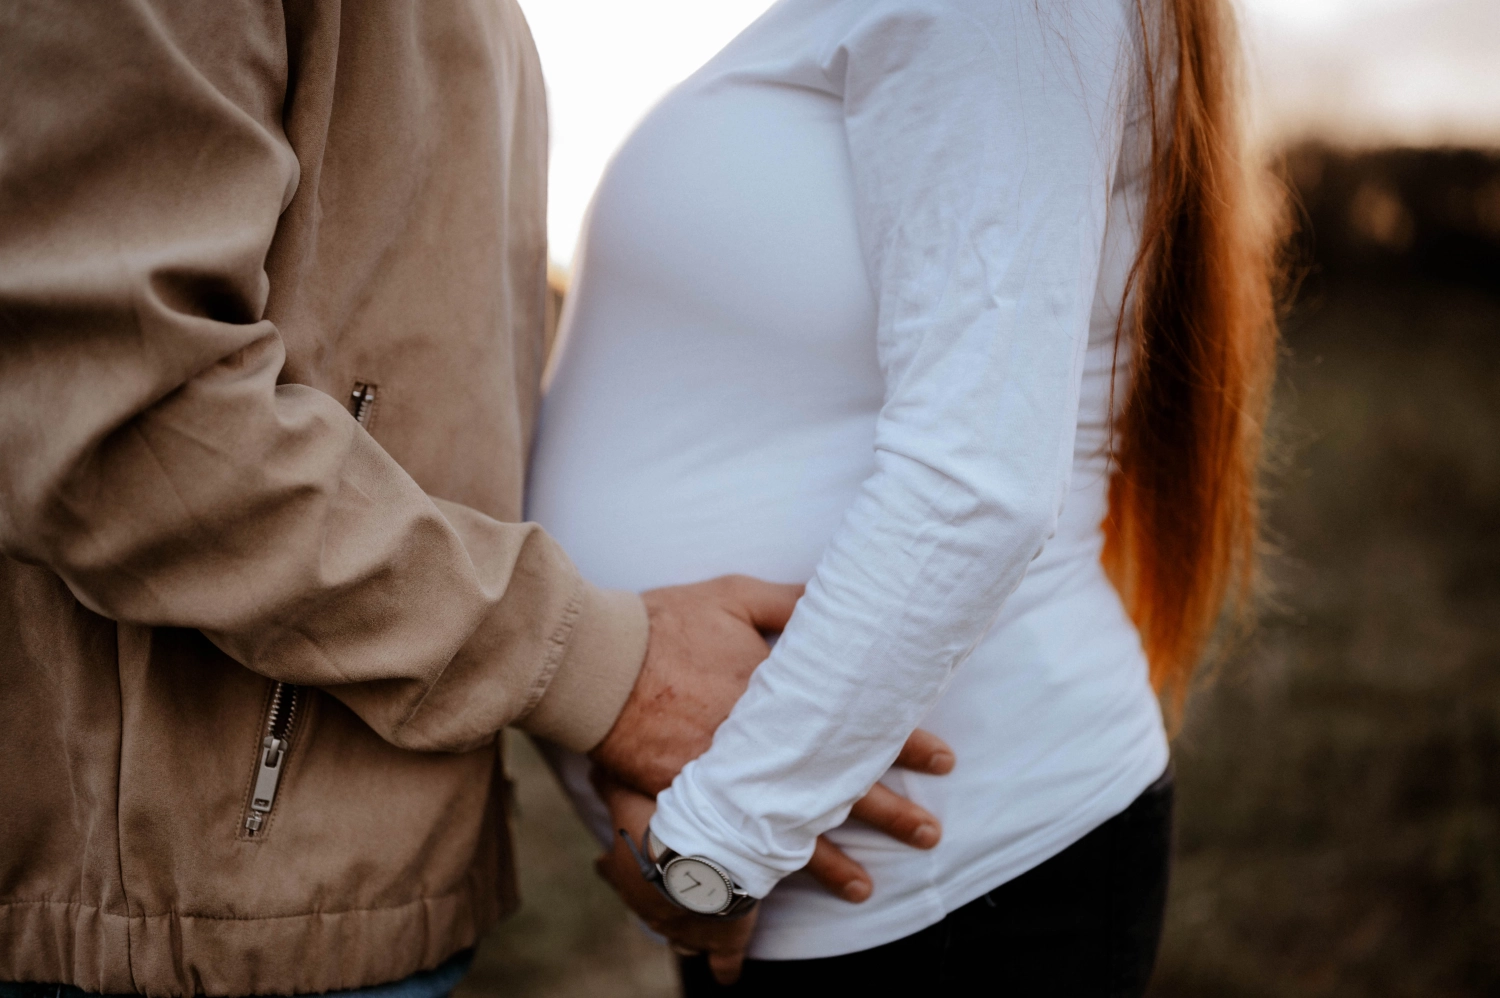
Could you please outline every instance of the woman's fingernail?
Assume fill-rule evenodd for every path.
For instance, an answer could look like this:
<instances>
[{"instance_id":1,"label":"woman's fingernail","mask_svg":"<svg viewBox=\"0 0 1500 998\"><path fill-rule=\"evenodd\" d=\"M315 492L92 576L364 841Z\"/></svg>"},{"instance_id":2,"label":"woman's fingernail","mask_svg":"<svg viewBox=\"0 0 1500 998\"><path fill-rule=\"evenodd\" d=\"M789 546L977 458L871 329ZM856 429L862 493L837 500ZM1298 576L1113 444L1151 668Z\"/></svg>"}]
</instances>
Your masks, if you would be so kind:
<instances>
[{"instance_id":1,"label":"woman's fingernail","mask_svg":"<svg viewBox=\"0 0 1500 998\"><path fill-rule=\"evenodd\" d=\"M845 900L854 903L864 902L871 894L871 887L868 882L861 880L854 880L845 884L842 890L842 895Z\"/></svg>"},{"instance_id":2,"label":"woman's fingernail","mask_svg":"<svg viewBox=\"0 0 1500 998\"><path fill-rule=\"evenodd\" d=\"M940 831L937 826L929 823L925 823L917 827L911 838L912 844L920 848L930 848L936 845L940 838Z\"/></svg>"},{"instance_id":3,"label":"woman's fingernail","mask_svg":"<svg viewBox=\"0 0 1500 998\"><path fill-rule=\"evenodd\" d=\"M929 772L940 775L951 771L956 761L955 756L950 752L940 750L933 753L930 757L928 763Z\"/></svg>"}]
</instances>

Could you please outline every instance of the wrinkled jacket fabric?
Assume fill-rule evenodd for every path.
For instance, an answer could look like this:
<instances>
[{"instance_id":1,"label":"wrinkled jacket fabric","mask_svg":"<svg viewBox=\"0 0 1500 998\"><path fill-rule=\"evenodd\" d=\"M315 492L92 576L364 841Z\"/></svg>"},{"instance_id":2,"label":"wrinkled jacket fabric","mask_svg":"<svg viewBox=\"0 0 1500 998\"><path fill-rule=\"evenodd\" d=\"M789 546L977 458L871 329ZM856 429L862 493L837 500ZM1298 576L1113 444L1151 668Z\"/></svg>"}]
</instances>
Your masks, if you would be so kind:
<instances>
[{"instance_id":1,"label":"wrinkled jacket fabric","mask_svg":"<svg viewBox=\"0 0 1500 998\"><path fill-rule=\"evenodd\" d=\"M518 522L543 351L546 108L535 52L514 0L213 0L127 0L69 5L0 2L0 723L0 979L64 983L103 993L242 995L318 992L396 980L467 946L515 901L497 731L511 723L582 750L602 739L631 689L645 649L646 621L638 597L592 588L544 532ZM273 809L247 828L275 690L296 703Z\"/></svg>"}]
</instances>

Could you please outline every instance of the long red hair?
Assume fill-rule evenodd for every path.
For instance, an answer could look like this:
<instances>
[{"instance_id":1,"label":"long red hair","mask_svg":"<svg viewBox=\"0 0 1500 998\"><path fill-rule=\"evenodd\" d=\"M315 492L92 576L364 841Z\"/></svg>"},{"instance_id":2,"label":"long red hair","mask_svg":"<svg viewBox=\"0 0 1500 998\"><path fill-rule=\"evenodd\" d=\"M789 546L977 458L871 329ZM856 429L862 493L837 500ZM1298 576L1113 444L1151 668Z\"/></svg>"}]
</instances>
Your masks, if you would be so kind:
<instances>
[{"instance_id":1,"label":"long red hair","mask_svg":"<svg viewBox=\"0 0 1500 998\"><path fill-rule=\"evenodd\" d=\"M1142 244L1128 279L1118 336L1133 347L1134 371L1130 392L1114 432L1115 466L1111 484L1103 561L1140 632L1154 684L1175 712L1226 608L1244 617L1253 593L1259 532L1258 483L1265 419L1277 353L1276 300L1282 201L1250 152L1244 126L1239 42L1229 0L1163 0L1157 17L1136 0L1143 40L1152 138Z\"/></svg>"}]
</instances>

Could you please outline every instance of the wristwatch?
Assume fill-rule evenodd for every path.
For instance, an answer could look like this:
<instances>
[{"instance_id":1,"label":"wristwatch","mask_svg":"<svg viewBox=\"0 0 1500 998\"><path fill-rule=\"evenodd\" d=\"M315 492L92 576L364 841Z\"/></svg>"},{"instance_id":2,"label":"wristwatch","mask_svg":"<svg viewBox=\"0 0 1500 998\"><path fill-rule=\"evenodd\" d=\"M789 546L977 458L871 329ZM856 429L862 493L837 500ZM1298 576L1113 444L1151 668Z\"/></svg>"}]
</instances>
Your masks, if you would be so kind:
<instances>
[{"instance_id":1,"label":"wristwatch","mask_svg":"<svg viewBox=\"0 0 1500 998\"><path fill-rule=\"evenodd\" d=\"M667 899L677 906L700 915L723 917L731 917L747 913L758 901L736 884L731 876L717 863L702 856L682 856L669 848L657 838L648 826L645 835L645 853L638 848L627 831L620 828L619 832L635 858L645 879L655 885Z\"/></svg>"}]
</instances>

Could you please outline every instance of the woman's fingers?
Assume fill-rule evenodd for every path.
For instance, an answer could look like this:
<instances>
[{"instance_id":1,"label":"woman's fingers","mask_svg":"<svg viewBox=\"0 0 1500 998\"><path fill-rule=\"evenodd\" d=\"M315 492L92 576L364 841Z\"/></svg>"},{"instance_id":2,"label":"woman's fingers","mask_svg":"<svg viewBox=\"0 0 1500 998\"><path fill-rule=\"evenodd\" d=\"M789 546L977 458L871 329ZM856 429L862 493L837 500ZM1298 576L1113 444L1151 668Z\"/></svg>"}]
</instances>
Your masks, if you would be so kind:
<instances>
[{"instance_id":1,"label":"woman's fingers","mask_svg":"<svg viewBox=\"0 0 1500 998\"><path fill-rule=\"evenodd\" d=\"M936 845L941 837L941 826L937 819L929 812L881 784L877 784L852 807L851 816L865 822L883 833L917 848L928 849Z\"/></svg>"},{"instance_id":2,"label":"woman's fingers","mask_svg":"<svg viewBox=\"0 0 1500 998\"><path fill-rule=\"evenodd\" d=\"M710 969L716 980L725 985L734 983L739 977L754 927L757 913L753 910L744 915L727 919L700 916L683 913L678 916L663 934L667 935L673 948L679 951L689 951L706 954Z\"/></svg>"},{"instance_id":3,"label":"woman's fingers","mask_svg":"<svg viewBox=\"0 0 1500 998\"><path fill-rule=\"evenodd\" d=\"M722 986L727 986L733 984L739 979L745 954L744 949L725 952L708 952L708 963L715 980Z\"/></svg>"},{"instance_id":4,"label":"woman's fingers","mask_svg":"<svg viewBox=\"0 0 1500 998\"><path fill-rule=\"evenodd\" d=\"M627 829L639 848L644 848L643 838L645 829L656 808L655 800L607 777L595 777L593 781L597 790L610 812L616 835L620 829ZM600 772L595 766L595 773Z\"/></svg>"},{"instance_id":5,"label":"woman's fingers","mask_svg":"<svg viewBox=\"0 0 1500 998\"><path fill-rule=\"evenodd\" d=\"M814 853L805 870L831 892L849 902L858 903L867 899L873 890L870 878L864 869L824 836L819 836L816 841Z\"/></svg>"},{"instance_id":6,"label":"woman's fingers","mask_svg":"<svg viewBox=\"0 0 1500 998\"><path fill-rule=\"evenodd\" d=\"M922 729L916 729L909 737L895 761L896 766L915 771L936 775L944 775L951 771L955 764L955 756L951 748L939 737Z\"/></svg>"}]
</instances>

